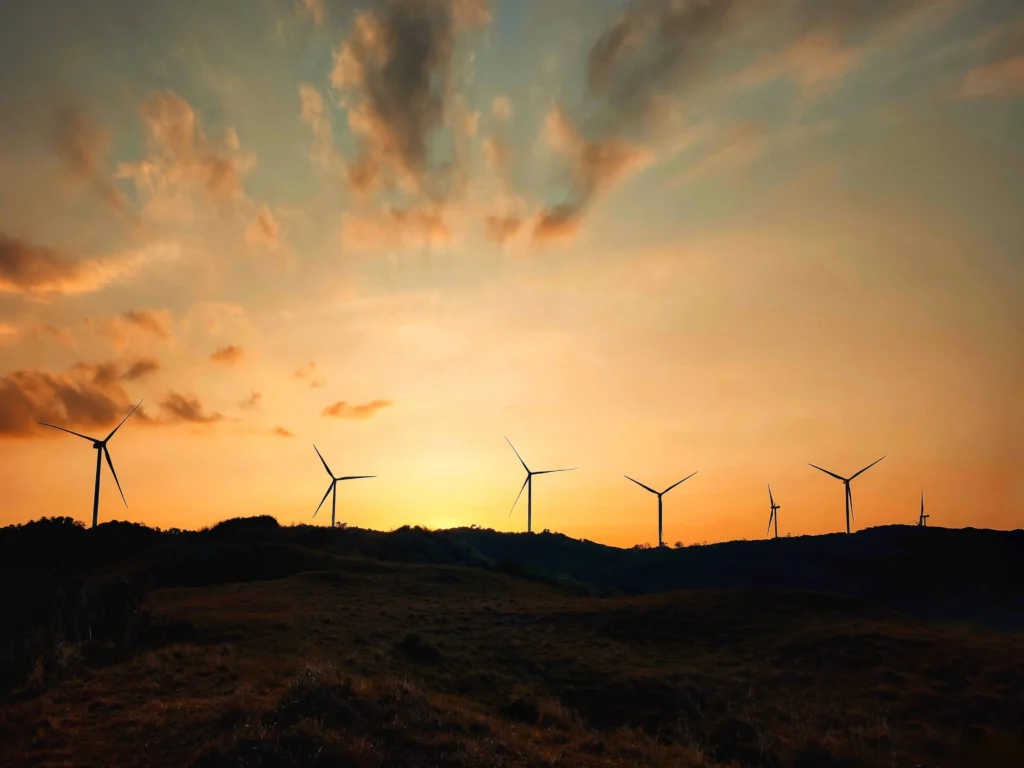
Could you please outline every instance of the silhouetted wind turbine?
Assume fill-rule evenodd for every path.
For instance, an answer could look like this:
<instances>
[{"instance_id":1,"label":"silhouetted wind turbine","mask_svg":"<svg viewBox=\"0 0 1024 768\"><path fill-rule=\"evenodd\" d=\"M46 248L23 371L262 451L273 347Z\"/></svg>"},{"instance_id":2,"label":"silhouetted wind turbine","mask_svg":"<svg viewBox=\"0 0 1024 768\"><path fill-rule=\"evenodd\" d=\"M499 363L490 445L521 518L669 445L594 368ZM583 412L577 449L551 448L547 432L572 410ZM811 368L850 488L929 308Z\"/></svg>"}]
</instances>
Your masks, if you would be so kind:
<instances>
[{"instance_id":1,"label":"silhouetted wind turbine","mask_svg":"<svg viewBox=\"0 0 1024 768\"><path fill-rule=\"evenodd\" d=\"M858 476L878 463L887 456L883 456L871 464L863 468L850 477L846 478L815 465L808 463L812 467L842 481L845 487L846 515L846 522L847 534L850 534L850 524L853 513L852 500L852 495L850 487L850 482Z\"/></svg>"},{"instance_id":2,"label":"silhouetted wind turbine","mask_svg":"<svg viewBox=\"0 0 1024 768\"><path fill-rule=\"evenodd\" d=\"M535 475L539 475L567 471L573 471L577 468L534 471L530 469L506 436L505 439L510 445L526 471L527 475L523 485L520 489L509 515L511 516L524 488L528 489L528 533L532 531L532 479Z\"/></svg>"},{"instance_id":3,"label":"silhouetted wind turbine","mask_svg":"<svg viewBox=\"0 0 1024 768\"><path fill-rule=\"evenodd\" d=\"M921 506L918 524L919 527L927 527L927 519L931 516L926 514L925 515L925 510L923 496L923 491L921 497Z\"/></svg>"},{"instance_id":4,"label":"silhouetted wind turbine","mask_svg":"<svg viewBox=\"0 0 1024 768\"><path fill-rule=\"evenodd\" d=\"M773 521L775 530L774 534L774 538L778 538L778 534L777 525L778 521L777 516L777 512L781 507L775 503L769 484L768 486L770 501L770 505L771 511L768 526L768 532L770 533L772 529Z\"/></svg>"},{"instance_id":5,"label":"silhouetted wind turbine","mask_svg":"<svg viewBox=\"0 0 1024 768\"><path fill-rule=\"evenodd\" d=\"M118 490L127 509L127 504L113 465L108 449L107 444L117 431L142 403L141 400L118 425L102 441L49 423L39 422L41 424L82 438L91 441L97 451L92 528L96 527L98 519L99 496L100 490L100 480L102 461L104 456L117 485Z\"/></svg>"},{"instance_id":6,"label":"silhouetted wind turbine","mask_svg":"<svg viewBox=\"0 0 1024 768\"><path fill-rule=\"evenodd\" d=\"M348 480L372 478L377 476L345 476L335 477L314 443L314 448L322 463L326 471L331 478L331 482L313 516L315 518L327 497L330 493L332 496L332 519L331 528L335 527L336 507L336 493L337 483Z\"/></svg>"},{"instance_id":7,"label":"silhouetted wind turbine","mask_svg":"<svg viewBox=\"0 0 1024 768\"><path fill-rule=\"evenodd\" d=\"M658 500L658 543L659 547L663 546L662 536L663 526L663 504L662 497L677 486L694 476L698 472L695 472L690 475L677 482L660 492L628 476L624 475L624 477L657 496Z\"/></svg>"}]
</instances>

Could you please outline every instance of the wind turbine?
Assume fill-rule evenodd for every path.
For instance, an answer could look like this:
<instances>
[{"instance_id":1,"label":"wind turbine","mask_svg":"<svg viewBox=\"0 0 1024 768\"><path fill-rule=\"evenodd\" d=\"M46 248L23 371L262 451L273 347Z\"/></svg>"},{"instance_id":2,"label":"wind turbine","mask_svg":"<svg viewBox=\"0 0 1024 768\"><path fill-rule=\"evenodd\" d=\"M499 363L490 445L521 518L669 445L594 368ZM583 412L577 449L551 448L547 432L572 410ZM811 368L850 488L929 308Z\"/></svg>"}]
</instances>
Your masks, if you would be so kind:
<instances>
[{"instance_id":1,"label":"wind turbine","mask_svg":"<svg viewBox=\"0 0 1024 768\"><path fill-rule=\"evenodd\" d=\"M926 514L925 515L925 510L923 496L923 491L921 497L921 507L918 522L918 527L927 527L927 519L931 516Z\"/></svg>"},{"instance_id":2,"label":"wind turbine","mask_svg":"<svg viewBox=\"0 0 1024 768\"><path fill-rule=\"evenodd\" d=\"M657 496L658 500L658 545L660 548L663 544L662 538L663 524L663 504L662 497L674 488L689 479L698 472L695 472L690 475L677 482L660 492L628 476L624 475L624 477Z\"/></svg>"},{"instance_id":3,"label":"wind turbine","mask_svg":"<svg viewBox=\"0 0 1024 768\"><path fill-rule=\"evenodd\" d=\"M526 471L527 475L523 485L520 489L509 515L510 517L525 487L528 492L528 533L532 531L532 480L535 475L539 475L567 471L573 471L577 468L531 471L507 437L504 438L510 445Z\"/></svg>"},{"instance_id":4,"label":"wind turbine","mask_svg":"<svg viewBox=\"0 0 1024 768\"><path fill-rule=\"evenodd\" d=\"M143 402L141 400L118 425L102 441L49 423L39 422L41 424L82 438L91 441L97 453L92 524L93 529L97 526L100 488L100 480L102 460L105 457L126 508L127 504L113 465L108 449L107 444L118 430Z\"/></svg>"},{"instance_id":5,"label":"wind turbine","mask_svg":"<svg viewBox=\"0 0 1024 768\"><path fill-rule=\"evenodd\" d=\"M808 463L812 467L842 481L845 487L846 515L846 524L847 534L850 534L850 523L853 515L852 496L850 485L851 481L864 472L883 460L887 456L884 456L860 470L850 477L846 478L815 465Z\"/></svg>"},{"instance_id":6,"label":"wind turbine","mask_svg":"<svg viewBox=\"0 0 1024 768\"><path fill-rule=\"evenodd\" d=\"M770 505L771 511L768 526L768 532L771 532L773 523L775 529L774 538L778 538L778 534L777 525L778 521L777 516L777 511L782 507L775 503L769 484L768 486L770 501Z\"/></svg>"},{"instance_id":7,"label":"wind turbine","mask_svg":"<svg viewBox=\"0 0 1024 768\"><path fill-rule=\"evenodd\" d=\"M329 494L332 495L332 518L331 527L335 528L336 508L336 495L337 483L348 480L372 478L377 476L346 476L336 477L331 470L317 448L314 443L314 448L331 480L330 484L315 512L312 518L315 518L323 504Z\"/></svg>"}]
</instances>

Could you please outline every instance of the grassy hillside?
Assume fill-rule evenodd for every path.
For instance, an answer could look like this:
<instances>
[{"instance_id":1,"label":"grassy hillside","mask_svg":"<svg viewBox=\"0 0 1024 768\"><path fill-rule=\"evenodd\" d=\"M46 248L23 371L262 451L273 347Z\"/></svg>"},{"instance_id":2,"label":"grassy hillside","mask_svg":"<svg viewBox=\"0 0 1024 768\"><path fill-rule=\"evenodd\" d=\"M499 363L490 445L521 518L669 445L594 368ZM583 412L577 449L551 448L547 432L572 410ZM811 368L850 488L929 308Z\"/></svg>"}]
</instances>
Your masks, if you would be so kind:
<instances>
[{"instance_id":1,"label":"grassy hillside","mask_svg":"<svg viewBox=\"0 0 1024 768\"><path fill-rule=\"evenodd\" d=\"M0 531L0 563L11 589L3 595L3 705L0 711L0 764L54 766L306 766L778 766L1019 766L1024 687L1024 634L973 624L952 624L906 615L887 601L865 597L885 584L908 595L930 587L915 568L895 568L894 562L932 563L934 581L983 594L992 607L983 618L1012 616L993 607L1018 599L1000 580L1019 570L1019 533L879 529L852 536L749 542L665 551L620 550L552 535L509 535L475 529L438 533L407 529L393 533L278 526L271 520L232 521L205 532L162 532L115 523L87 531L60 520ZM937 565L951 550L989 554L987 569L959 576L962 567ZM797 577L845 587L831 592L764 588ZM704 588L664 592L677 584Z\"/></svg>"}]
</instances>

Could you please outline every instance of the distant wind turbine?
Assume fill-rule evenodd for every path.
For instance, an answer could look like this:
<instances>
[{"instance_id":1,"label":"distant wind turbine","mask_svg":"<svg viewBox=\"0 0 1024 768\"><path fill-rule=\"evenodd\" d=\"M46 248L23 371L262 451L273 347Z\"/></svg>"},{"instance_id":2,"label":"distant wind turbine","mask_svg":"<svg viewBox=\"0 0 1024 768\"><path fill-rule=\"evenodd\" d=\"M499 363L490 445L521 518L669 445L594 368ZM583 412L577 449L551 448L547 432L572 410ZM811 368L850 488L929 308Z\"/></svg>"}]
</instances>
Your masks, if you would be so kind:
<instances>
[{"instance_id":1,"label":"distant wind turbine","mask_svg":"<svg viewBox=\"0 0 1024 768\"><path fill-rule=\"evenodd\" d=\"M852 495L850 487L851 481L864 472L883 460L886 456L885 455L871 464L865 467L850 477L846 478L815 465L808 463L812 467L842 481L845 487L846 517L846 533L850 533L850 525L853 514Z\"/></svg>"},{"instance_id":2,"label":"distant wind turbine","mask_svg":"<svg viewBox=\"0 0 1024 768\"><path fill-rule=\"evenodd\" d=\"M920 513L918 521L918 527L927 527L927 519L931 516L925 513L925 509L923 495L922 491L921 498L921 504Z\"/></svg>"},{"instance_id":3,"label":"distant wind turbine","mask_svg":"<svg viewBox=\"0 0 1024 768\"><path fill-rule=\"evenodd\" d=\"M377 476L346 476L336 477L331 470L317 448L314 443L314 448L331 480L330 484L315 512L312 518L315 518L323 504L329 494L332 496L332 517L331 528L335 527L336 513L336 499L337 483L349 480L373 478Z\"/></svg>"},{"instance_id":4,"label":"distant wind turbine","mask_svg":"<svg viewBox=\"0 0 1024 768\"><path fill-rule=\"evenodd\" d=\"M782 507L775 503L769 484L768 486L770 501L770 508L771 510L768 525L768 532L771 533L773 522L774 524L774 538L778 538L778 525L777 511Z\"/></svg>"},{"instance_id":5,"label":"distant wind turbine","mask_svg":"<svg viewBox=\"0 0 1024 768\"><path fill-rule=\"evenodd\" d=\"M535 475L539 475L567 471L573 471L577 468L534 471L530 470L518 452L511 443L509 439L505 437L506 440L512 448L525 470L527 475L523 485L520 489L509 515L511 515L522 493L524 488L528 491L528 533L532 531L532 480Z\"/></svg>"},{"instance_id":6,"label":"distant wind turbine","mask_svg":"<svg viewBox=\"0 0 1024 768\"><path fill-rule=\"evenodd\" d=\"M698 472L695 472L690 475L677 482L660 492L628 476L624 475L624 477L657 496L658 500L658 547L663 546L663 501L662 497L677 486L694 476Z\"/></svg>"},{"instance_id":7,"label":"distant wind turbine","mask_svg":"<svg viewBox=\"0 0 1024 768\"><path fill-rule=\"evenodd\" d=\"M118 425L102 441L49 423L39 422L41 424L82 438L91 441L97 452L92 527L96 527L98 519L101 468L103 456L105 457L126 508L127 503L120 485L106 444L111 440L113 436L142 403L141 400Z\"/></svg>"}]
</instances>

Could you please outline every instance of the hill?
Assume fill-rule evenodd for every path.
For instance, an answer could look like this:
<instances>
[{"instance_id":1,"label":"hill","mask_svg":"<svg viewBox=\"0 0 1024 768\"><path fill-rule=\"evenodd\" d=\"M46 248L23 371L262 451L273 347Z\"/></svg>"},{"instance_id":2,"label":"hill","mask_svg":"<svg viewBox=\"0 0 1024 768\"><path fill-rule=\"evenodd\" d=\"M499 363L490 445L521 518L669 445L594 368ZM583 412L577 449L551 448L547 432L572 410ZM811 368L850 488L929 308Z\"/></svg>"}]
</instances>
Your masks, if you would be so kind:
<instances>
[{"instance_id":1,"label":"hill","mask_svg":"<svg viewBox=\"0 0 1024 768\"><path fill-rule=\"evenodd\" d=\"M653 550L623 550L553 534L506 534L473 528L436 532L407 527L393 532L280 526L269 517L228 521L205 531L163 532L121 522L86 530L63 518L0 530L0 570L13 588L1 596L0 765L237 766L768 766L778 768L894 765L1019 765L1024 688L1024 636L1020 633L1021 533L889 527L856 534Z\"/></svg>"}]
</instances>

